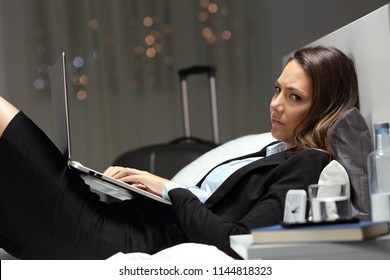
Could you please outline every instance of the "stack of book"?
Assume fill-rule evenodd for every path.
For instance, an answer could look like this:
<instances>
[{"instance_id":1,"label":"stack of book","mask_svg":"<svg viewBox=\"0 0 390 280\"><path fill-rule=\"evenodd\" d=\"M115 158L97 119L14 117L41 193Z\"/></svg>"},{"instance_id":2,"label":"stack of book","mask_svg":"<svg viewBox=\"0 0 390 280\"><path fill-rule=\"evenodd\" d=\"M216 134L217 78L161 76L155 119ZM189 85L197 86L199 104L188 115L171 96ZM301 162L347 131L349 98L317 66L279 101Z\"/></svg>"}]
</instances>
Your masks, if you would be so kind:
<instances>
[{"instance_id":1,"label":"stack of book","mask_svg":"<svg viewBox=\"0 0 390 280\"><path fill-rule=\"evenodd\" d=\"M310 223L295 225L277 225L252 229L251 234L253 239L253 243L275 243L298 242L324 242L359 241L370 239L389 234L389 222L358 221L357 222L345 223Z\"/></svg>"}]
</instances>

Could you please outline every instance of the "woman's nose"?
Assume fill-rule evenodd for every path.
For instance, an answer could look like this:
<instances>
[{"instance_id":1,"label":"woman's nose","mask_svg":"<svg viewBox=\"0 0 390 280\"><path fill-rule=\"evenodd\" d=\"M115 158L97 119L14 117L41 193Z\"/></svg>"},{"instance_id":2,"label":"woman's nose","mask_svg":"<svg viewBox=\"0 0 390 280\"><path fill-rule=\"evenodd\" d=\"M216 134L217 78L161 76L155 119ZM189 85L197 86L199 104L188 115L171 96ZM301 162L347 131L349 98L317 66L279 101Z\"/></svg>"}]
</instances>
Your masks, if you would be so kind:
<instances>
[{"instance_id":1,"label":"woman's nose","mask_svg":"<svg viewBox=\"0 0 390 280\"><path fill-rule=\"evenodd\" d=\"M282 107L283 102L282 99L283 99L282 97L282 93L280 93L276 95L275 94L271 101L270 106L273 110L280 111Z\"/></svg>"}]
</instances>

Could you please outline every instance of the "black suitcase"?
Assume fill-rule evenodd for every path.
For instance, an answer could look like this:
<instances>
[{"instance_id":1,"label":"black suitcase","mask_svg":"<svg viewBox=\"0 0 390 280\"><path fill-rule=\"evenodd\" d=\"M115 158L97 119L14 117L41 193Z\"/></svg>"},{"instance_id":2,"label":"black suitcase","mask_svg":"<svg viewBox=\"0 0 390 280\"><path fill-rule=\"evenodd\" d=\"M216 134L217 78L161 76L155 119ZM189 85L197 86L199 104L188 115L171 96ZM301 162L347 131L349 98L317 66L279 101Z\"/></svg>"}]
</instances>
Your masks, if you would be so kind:
<instances>
[{"instance_id":1,"label":"black suitcase","mask_svg":"<svg viewBox=\"0 0 390 280\"><path fill-rule=\"evenodd\" d=\"M218 146L220 142L217 105L216 86L216 68L212 66L194 66L192 67L183 69L178 71L180 82L180 89L182 98L182 102L184 129L184 137L179 138L167 143L152 145L143 147L126 152L113 161L113 165L118 166L126 166L144 170L168 179L172 178L179 170L206 152ZM192 136L191 131L189 111L187 76L207 73L209 81L211 109L213 137L213 141L207 141Z\"/></svg>"}]
</instances>

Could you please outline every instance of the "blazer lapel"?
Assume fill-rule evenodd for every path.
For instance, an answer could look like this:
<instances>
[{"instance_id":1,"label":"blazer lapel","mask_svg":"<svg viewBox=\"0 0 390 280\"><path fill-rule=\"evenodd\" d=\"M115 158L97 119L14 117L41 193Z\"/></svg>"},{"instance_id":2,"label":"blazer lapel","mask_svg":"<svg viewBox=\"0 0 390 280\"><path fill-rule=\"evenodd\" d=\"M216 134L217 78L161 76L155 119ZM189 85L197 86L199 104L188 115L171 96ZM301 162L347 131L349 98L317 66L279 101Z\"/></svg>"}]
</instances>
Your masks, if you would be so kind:
<instances>
[{"instance_id":1,"label":"blazer lapel","mask_svg":"<svg viewBox=\"0 0 390 280\"><path fill-rule=\"evenodd\" d=\"M203 182L212 171L216 168L220 166L228 163L235 160L239 160L251 157L263 157L265 156L265 152L263 155L263 149L262 151L251 154L250 154L236 158L231 159L221 163L217 165L209 171L204 176L196 185L196 186L200 187Z\"/></svg>"},{"instance_id":2,"label":"blazer lapel","mask_svg":"<svg viewBox=\"0 0 390 280\"><path fill-rule=\"evenodd\" d=\"M235 172L219 187L217 191L213 193L205 203L206 207L210 207L213 205L226 195L227 192L246 174L250 172L255 169L260 168L264 166L277 165L284 161L295 153L291 151L285 151L266 157L262 158L243 167ZM255 156L259 156L262 151L259 153L257 153L243 157L244 158Z\"/></svg>"},{"instance_id":3,"label":"blazer lapel","mask_svg":"<svg viewBox=\"0 0 390 280\"><path fill-rule=\"evenodd\" d=\"M270 145L274 144L275 143L279 141L275 141L263 148L259 151L251 154L249 154L231 159L225 161L219 164L210 170L196 185L196 186L200 187L203 182L208 175L217 167L235 160L241 160L246 158L255 157L265 157L266 155L266 148Z\"/></svg>"}]
</instances>

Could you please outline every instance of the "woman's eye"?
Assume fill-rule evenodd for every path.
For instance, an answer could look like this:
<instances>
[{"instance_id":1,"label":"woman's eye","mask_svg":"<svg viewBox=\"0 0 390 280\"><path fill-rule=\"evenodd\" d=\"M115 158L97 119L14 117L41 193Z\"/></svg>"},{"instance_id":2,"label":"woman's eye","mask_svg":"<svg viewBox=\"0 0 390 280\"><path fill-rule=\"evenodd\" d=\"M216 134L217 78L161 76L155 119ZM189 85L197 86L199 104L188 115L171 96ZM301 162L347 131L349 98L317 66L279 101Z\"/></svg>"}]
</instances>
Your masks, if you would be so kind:
<instances>
[{"instance_id":1,"label":"woman's eye","mask_svg":"<svg viewBox=\"0 0 390 280\"><path fill-rule=\"evenodd\" d=\"M280 86L274 86L274 94L277 94L281 92L281 90Z\"/></svg>"},{"instance_id":2,"label":"woman's eye","mask_svg":"<svg viewBox=\"0 0 390 280\"><path fill-rule=\"evenodd\" d=\"M290 96L292 100L293 99L294 101L298 101L302 99L301 97L295 94L291 94Z\"/></svg>"}]
</instances>

